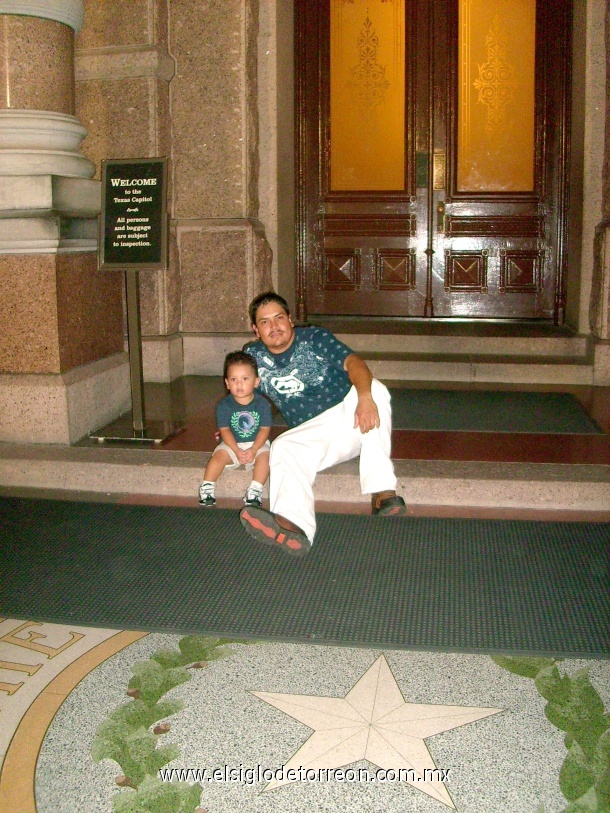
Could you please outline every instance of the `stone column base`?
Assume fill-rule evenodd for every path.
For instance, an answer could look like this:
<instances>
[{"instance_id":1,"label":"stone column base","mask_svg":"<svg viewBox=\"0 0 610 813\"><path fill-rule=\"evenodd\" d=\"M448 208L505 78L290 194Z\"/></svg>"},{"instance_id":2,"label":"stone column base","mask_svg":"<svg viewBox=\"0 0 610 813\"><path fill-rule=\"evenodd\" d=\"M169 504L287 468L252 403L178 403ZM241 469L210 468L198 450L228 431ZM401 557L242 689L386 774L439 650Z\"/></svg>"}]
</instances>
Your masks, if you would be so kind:
<instances>
[{"instance_id":1,"label":"stone column base","mask_svg":"<svg viewBox=\"0 0 610 813\"><path fill-rule=\"evenodd\" d=\"M143 379L147 382L168 383L184 375L183 350L183 340L181 335L174 334L169 336L155 336L142 338Z\"/></svg>"},{"instance_id":2,"label":"stone column base","mask_svg":"<svg viewBox=\"0 0 610 813\"><path fill-rule=\"evenodd\" d=\"M74 443L99 428L107 424L131 408L130 381L128 357L124 352L77 367L63 374L0 374L0 441L17 443L68 444Z\"/></svg>"}]
</instances>

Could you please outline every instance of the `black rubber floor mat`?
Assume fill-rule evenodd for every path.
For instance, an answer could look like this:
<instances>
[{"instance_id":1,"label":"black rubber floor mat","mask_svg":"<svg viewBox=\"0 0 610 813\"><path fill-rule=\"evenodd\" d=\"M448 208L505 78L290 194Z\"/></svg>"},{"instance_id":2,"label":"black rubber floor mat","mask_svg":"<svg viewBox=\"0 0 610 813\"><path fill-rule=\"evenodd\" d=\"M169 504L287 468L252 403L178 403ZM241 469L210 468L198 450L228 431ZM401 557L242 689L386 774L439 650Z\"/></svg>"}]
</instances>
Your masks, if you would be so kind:
<instances>
[{"instance_id":1,"label":"black rubber floor mat","mask_svg":"<svg viewBox=\"0 0 610 813\"><path fill-rule=\"evenodd\" d=\"M608 658L610 647L610 524L320 515L317 541L308 557L296 560L255 542L243 531L236 511L0 498L0 614L11 617L123 629L224 635L229 637L394 648Z\"/></svg>"}]
</instances>

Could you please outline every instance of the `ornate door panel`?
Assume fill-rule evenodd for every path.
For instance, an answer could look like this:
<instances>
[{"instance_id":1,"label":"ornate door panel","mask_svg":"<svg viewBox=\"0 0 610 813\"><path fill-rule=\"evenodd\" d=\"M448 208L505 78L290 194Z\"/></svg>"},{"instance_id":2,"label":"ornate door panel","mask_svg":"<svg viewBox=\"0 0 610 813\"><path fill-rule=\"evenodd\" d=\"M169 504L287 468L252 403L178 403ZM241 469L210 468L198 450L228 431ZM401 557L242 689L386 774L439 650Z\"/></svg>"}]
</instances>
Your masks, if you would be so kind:
<instances>
[{"instance_id":1,"label":"ornate door panel","mask_svg":"<svg viewBox=\"0 0 610 813\"><path fill-rule=\"evenodd\" d=\"M297 315L301 318L317 314L563 319L564 259L571 0L296 0L297 38L298 174L298 254Z\"/></svg>"}]
</instances>

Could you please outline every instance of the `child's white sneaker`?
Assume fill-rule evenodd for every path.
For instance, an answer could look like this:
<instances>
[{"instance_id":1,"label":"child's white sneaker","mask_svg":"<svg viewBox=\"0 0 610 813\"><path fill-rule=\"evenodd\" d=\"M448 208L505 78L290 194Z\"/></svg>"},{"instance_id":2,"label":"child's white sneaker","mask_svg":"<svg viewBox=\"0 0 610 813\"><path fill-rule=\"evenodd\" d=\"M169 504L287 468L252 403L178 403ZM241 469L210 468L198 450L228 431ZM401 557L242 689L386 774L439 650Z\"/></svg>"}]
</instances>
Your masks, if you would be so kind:
<instances>
[{"instance_id":1,"label":"child's white sneaker","mask_svg":"<svg viewBox=\"0 0 610 813\"><path fill-rule=\"evenodd\" d=\"M214 494L214 488L207 483L203 483L199 489L199 505L206 507L216 506L216 502Z\"/></svg>"},{"instance_id":2,"label":"child's white sneaker","mask_svg":"<svg viewBox=\"0 0 610 813\"><path fill-rule=\"evenodd\" d=\"M246 506L257 507L262 507L262 490L254 486L250 486L247 490L243 499Z\"/></svg>"}]
</instances>

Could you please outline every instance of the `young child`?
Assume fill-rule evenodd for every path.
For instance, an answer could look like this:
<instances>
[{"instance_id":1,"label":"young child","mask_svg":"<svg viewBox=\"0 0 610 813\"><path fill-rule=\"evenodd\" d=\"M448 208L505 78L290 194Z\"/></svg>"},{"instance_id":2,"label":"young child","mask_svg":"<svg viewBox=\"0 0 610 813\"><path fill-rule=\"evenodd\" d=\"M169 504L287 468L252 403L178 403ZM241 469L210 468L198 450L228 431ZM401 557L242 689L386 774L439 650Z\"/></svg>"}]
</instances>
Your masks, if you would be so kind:
<instances>
[{"instance_id":1,"label":"young child","mask_svg":"<svg viewBox=\"0 0 610 813\"><path fill-rule=\"evenodd\" d=\"M263 487L269 475L269 457L270 445L268 439L272 422L271 404L262 396L254 391L260 382L257 363L251 355L242 351L235 351L226 356L224 367L224 380L229 393L218 405L216 411L217 425L221 439L207 465L199 492L199 504L203 506L214 506L216 502L214 493L216 481L226 467L233 469L242 465L253 472L253 479L244 496L244 504L261 508Z\"/></svg>"}]
</instances>

